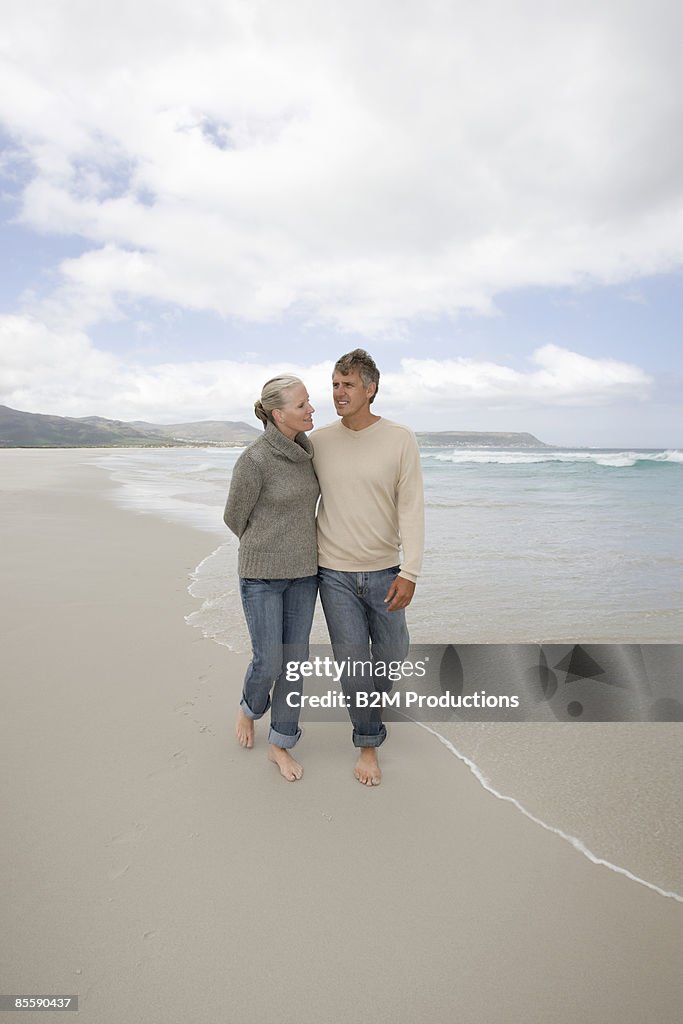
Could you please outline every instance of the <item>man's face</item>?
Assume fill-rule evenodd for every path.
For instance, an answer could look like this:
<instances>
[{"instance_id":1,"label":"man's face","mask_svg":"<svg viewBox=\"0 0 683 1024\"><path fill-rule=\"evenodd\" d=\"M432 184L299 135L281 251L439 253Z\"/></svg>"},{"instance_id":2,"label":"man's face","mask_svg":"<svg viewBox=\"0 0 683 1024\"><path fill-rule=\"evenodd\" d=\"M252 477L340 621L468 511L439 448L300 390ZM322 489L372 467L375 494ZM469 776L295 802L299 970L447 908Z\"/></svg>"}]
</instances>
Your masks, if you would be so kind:
<instances>
[{"instance_id":1,"label":"man's face","mask_svg":"<svg viewBox=\"0 0 683 1024\"><path fill-rule=\"evenodd\" d=\"M353 368L346 373L335 372L332 380L333 398L337 415L344 417L349 417L369 406L369 402L375 391L375 386L372 382L368 388L365 387L357 370Z\"/></svg>"}]
</instances>

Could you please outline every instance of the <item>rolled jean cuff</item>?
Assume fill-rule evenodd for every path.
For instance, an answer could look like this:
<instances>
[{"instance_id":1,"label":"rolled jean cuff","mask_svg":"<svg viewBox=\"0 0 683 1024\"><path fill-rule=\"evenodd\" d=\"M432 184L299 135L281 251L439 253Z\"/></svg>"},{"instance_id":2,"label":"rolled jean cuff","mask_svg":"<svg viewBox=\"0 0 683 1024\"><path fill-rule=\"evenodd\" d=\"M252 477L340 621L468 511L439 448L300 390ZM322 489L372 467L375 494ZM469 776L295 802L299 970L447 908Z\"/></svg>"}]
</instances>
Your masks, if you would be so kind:
<instances>
[{"instance_id":1,"label":"rolled jean cuff","mask_svg":"<svg viewBox=\"0 0 683 1024\"><path fill-rule=\"evenodd\" d=\"M279 732L271 726L269 730L268 739L269 743L284 749L291 749L297 743L301 736L302 729L298 728L295 734L286 734Z\"/></svg>"},{"instance_id":2,"label":"rolled jean cuff","mask_svg":"<svg viewBox=\"0 0 683 1024\"><path fill-rule=\"evenodd\" d=\"M247 717L252 720L259 720L266 712L272 703L269 695L266 706L262 712L258 713L253 712L246 701L246 700L243 694L239 706Z\"/></svg>"},{"instance_id":3,"label":"rolled jean cuff","mask_svg":"<svg viewBox=\"0 0 683 1024\"><path fill-rule=\"evenodd\" d=\"M356 747L379 747L385 740L387 735L386 728L382 723L380 731L376 733L371 734L359 733L354 727L353 734L353 745Z\"/></svg>"}]
</instances>

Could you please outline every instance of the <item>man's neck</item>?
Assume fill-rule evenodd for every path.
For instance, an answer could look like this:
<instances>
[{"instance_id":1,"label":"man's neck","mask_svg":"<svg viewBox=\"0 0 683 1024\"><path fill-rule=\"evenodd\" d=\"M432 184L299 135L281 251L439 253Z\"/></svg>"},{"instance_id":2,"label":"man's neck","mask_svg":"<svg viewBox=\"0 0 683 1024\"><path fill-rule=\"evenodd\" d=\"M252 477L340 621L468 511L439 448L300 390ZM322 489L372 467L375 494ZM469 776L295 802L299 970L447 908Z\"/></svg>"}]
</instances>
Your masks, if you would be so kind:
<instances>
[{"instance_id":1,"label":"man's neck","mask_svg":"<svg viewBox=\"0 0 683 1024\"><path fill-rule=\"evenodd\" d=\"M349 417L342 417L341 422L345 428L355 431L359 431L365 429L380 420L380 416L372 414L368 408L361 410Z\"/></svg>"}]
</instances>

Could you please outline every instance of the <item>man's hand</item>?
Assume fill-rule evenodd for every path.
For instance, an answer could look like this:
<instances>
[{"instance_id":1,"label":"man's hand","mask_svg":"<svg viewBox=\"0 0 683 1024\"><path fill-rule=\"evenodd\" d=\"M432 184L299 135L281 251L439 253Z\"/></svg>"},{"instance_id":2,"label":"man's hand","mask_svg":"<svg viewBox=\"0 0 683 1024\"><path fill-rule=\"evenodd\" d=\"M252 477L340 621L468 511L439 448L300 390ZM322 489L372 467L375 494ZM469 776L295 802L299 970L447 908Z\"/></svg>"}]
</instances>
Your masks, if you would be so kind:
<instances>
[{"instance_id":1,"label":"man's hand","mask_svg":"<svg viewBox=\"0 0 683 1024\"><path fill-rule=\"evenodd\" d=\"M415 588L415 583L401 576L397 576L392 583L383 602L388 605L388 611L394 611L399 610L408 606L412 599Z\"/></svg>"}]
</instances>

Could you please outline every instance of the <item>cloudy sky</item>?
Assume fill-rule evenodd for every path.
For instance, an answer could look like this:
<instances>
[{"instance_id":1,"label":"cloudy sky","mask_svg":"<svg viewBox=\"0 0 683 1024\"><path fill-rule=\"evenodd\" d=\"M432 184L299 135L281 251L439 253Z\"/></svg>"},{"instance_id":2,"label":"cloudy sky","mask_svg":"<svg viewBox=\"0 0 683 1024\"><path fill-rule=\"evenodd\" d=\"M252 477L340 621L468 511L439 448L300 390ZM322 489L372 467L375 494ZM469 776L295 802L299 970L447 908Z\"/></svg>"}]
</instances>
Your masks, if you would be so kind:
<instances>
[{"instance_id":1,"label":"cloudy sky","mask_svg":"<svg viewBox=\"0 0 683 1024\"><path fill-rule=\"evenodd\" d=\"M527 430L552 443L642 447L683 446L681 403L683 296L683 16L677 0L243 0L0 0L0 226L4 267L0 279L0 402L27 411L169 422L210 418L248 419L263 381L286 368L301 373L323 423L334 418L328 382L335 357L360 344L372 353L383 372L376 410L420 429Z\"/></svg>"}]
</instances>

